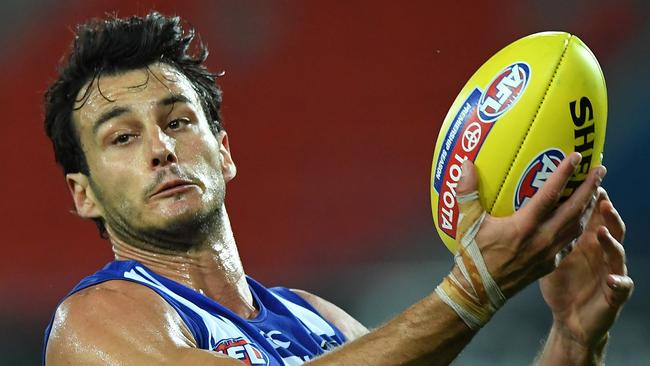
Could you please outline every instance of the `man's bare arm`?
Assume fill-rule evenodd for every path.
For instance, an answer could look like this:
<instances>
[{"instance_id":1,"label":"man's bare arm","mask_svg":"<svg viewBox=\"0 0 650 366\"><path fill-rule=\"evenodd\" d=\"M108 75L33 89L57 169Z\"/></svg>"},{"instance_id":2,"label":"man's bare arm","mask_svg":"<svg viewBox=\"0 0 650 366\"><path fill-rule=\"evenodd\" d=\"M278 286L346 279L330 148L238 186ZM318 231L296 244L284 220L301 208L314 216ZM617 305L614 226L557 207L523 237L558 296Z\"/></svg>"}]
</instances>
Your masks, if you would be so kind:
<instances>
[{"instance_id":1,"label":"man's bare arm","mask_svg":"<svg viewBox=\"0 0 650 366\"><path fill-rule=\"evenodd\" d=\"M343 346L313 360L309 365L400 365L404 364L415 365L446 365L450 363L474 336L475 332L469 329L451 309L438 298L434 293L415 304L384 325Z\"/></svg>"},{"instance_id":2,"label":"man's bare arm","mask_svg":"<svg viewBox=\"0 0 650 366\"><path fill-rule=\"evenodd\" d=\"M314 363L326 365L345 364L351 365L378 364L394 365L402 363L415 353L422 353L424 359L435 357L440 364L448 364L461 351L474 334L460 320L455 313L434 294L415 304L390 322L370 332L367 328L346 312L332 303L306 291L293 289L293 291L307 301L322 315L341 330L348 340L344 351L345 355L339 360L335 360L339 355L330 356L329 354L317 359ZM373 359L371 364L367 355L363 350L368 348L377 348L384 356L383 364Z\"/></svg>"}]
</instances>

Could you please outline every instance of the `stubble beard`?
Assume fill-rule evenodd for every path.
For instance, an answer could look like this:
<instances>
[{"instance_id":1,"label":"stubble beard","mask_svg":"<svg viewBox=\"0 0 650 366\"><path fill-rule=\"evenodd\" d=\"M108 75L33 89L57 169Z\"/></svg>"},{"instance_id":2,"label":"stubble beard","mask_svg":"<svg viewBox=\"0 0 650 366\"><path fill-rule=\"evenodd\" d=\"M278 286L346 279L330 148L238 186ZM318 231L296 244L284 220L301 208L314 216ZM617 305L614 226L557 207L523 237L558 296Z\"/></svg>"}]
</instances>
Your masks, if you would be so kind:
<instances>
[{"instance_id":1,"label":"stubble beard","mask_svg":"<svg viewBox=\"0 0 650 366\"><path fill-rule=\"evenodd\" d=\"M110 235L126 243L148 250L155 250L167 252L185 252L195 249L199 249L210 242L213 238L223 236L223 211L225 196L225 184L222 180L210 195L214 196L202 209L192 213L186 213L168 220L164 224L154 225L142 225L144 213L136 208L127 199L121 198L113 200L108 199L102 189L89 176L89 182L95 193L97 199L102 205L104 209L103 219Z\"/></svg>"}]
</instances>

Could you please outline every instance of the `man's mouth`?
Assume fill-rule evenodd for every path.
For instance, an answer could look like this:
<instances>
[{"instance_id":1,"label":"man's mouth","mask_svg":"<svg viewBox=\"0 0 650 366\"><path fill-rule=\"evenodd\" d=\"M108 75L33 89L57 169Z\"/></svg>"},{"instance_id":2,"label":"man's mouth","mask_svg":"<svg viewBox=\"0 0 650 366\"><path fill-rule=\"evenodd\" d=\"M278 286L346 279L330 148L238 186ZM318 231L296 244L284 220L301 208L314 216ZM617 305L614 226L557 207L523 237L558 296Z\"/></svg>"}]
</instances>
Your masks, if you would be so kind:
<instances>
[{"instance_id":1,"label":"man's mouth","mask_svg":"<svg viewBox=\"0 0 650 366\"><path fill-rule=\"evenodd\" d=\"M158 186L150 196L150 198L162 198L175 195L184 191L200 187L196 184L191 181L178 179L174 179L166 182Z\"/></svg>"}]
</instances>

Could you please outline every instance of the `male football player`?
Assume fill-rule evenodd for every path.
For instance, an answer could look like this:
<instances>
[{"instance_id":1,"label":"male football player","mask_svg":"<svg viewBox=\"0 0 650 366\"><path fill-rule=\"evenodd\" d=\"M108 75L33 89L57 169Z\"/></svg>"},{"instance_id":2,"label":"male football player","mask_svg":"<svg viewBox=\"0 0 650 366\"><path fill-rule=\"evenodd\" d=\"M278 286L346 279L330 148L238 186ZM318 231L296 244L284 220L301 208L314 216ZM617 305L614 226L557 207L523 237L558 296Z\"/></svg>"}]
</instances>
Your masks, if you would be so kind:
<instances>
[{"instance_id":1,"label":"male football player","mask_svg":"<svg viewBox=\"0 0 650 366\"><path fill-rule=\"evenodd\" d=\"M278 287L268 289L244 273L224 202L227 184L237 175L220 115L221 93L212 74L203 65L208 53L201 45L199 54L189 52L194 32L184 32L178 18L152 13L144 17L97 19L79 27L69 56L46 96L45 127L66 178L78 215L93 220L111 244L116 259L82 281L63 299L46 331L43 360L49 365L276 365L442 365L450 363L506 300L543 275L542 290L555 320L537 363L552 366L602 363L609 330L634 286L626 273L622 241L625 231L623 222L600 185L606 169L597 166L569 199L559 204L560 193L582 158L576 152L568 156L528 205L510 217L492 218L478 204L477 179L473 165L466 161L457 193L463 216L460 229L463 248L452 271L433 292L379 328L370 331L337 306L309 292ZM556 257L561 251L568 254L557 266Z\"/></svg>"}]
</instances>

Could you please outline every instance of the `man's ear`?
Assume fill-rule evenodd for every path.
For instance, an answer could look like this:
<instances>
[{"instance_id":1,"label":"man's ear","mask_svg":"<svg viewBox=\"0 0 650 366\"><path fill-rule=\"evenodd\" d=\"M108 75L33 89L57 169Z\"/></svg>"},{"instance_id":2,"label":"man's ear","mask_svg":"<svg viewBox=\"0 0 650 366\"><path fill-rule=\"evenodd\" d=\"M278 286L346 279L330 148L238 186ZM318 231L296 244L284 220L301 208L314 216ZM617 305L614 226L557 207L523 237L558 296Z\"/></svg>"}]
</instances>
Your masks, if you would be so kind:
<instances>
[{"instance_id":1,"label":"man's ear","mask_svg":"<svg viewBox=\"0 0 650 366\"><path fill-rule=\"evenodd\" d=\"M221 162L222 172L225 182L228 182L234 178L236 174L237 170L234 162L231 155L229 146L228 137L226 132L222 130L219 133L218 139L220 144L220 148L219 152L221 156Z\"/></svg>"},{"instance_id":2,"label":"man's ear","mask_svg":"<svg viewBox=\"0 0 650 366\"><path fill-rule=\"evenodd\" d=\"M80 217L89 219L101 217L101 211L92 188L89 183L88 177L82 173L70 173L66 175L66 182L72 196L76 208L76 212Z\"/></svg>"}]
</instances>

